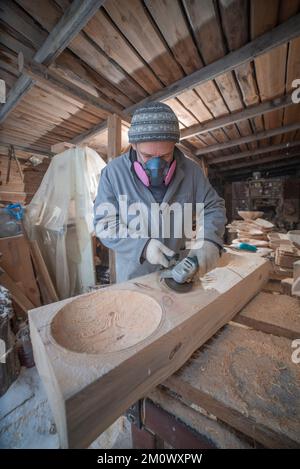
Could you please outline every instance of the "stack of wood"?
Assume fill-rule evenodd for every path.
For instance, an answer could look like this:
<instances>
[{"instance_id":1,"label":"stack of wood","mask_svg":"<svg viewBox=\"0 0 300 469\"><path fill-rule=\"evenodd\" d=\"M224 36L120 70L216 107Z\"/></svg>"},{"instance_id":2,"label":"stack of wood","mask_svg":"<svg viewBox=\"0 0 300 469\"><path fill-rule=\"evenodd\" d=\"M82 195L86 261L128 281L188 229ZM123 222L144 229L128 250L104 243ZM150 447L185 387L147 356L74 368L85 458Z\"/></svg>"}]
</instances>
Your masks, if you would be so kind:
<instances>
[{"instance_id":1,"label":"stack of wood","mask_svg":"<svg viewBox=\"0 0 300 469\"><path fill-rule=\"evenodd\" d=\"M288 233L277 233L273 232L268 234L269 242L270 246L275 252L275 265L276 265L283 269L293 269L293 263L300 259L300 250L298 245L290 239Z\"/></svg>"},{"instance_id":2,"label":"stack of wood","mask_svg":"<svg viewBox=\"0 0 300 469\"><path fill-rule=\"evenodd\" d=\"M232 241L234 243L245 243L250 244L257 247L269 247L269 240L268 236L270 232L274 229L274 225L270 222L261 218L254 219L246 218L242 220L234 220L231 224L227 225L230 233L237 233L237 238Z\"/></svg>"},{"instance_id":3,"label":"stack of wood","mask_svg":"<svg viewBox=\"0 0 300 469\"><path fill-rule=\"evenodd\" d=\"M4 394L13 381L17 378L20 366L17 356L18 352L21 365L28 367L34 366L30 342L29 331L25 341L25 333L27 329L28 311L42 305L58 301L58 298L39 248L35 241L29 241L26 235L21 235L0 238L0 340L0 361L1 365L0 376L0 396ZM20 345L16 346L15 337L13 332L18 334ZM19 326L23 324L22 332Z\"/></svg>"},{"instance_id":4,"label":"stack of wood","mask_svg":"<svg viewBox=\"0 0 300 469\"><path fill-rule=\"evenodd\" d=\"M38 246L35 241L29 241L23 234L15 236L0 238L0 283L9 290L13 301L14 310L19 318L26 319L28 310L33 309L38 306L58 301L58 297L54 288L45 263Z\"/></svg>"},{"instance_id":5,"label":"stack of wood","mask_svg":"<svg viewBox=\"0 0 300 469\"><path fill-rule=\"evenodd\" d=\"M269 243L270 247L271 248L275 251L277 248L282 247L289 247L293 246L293 242L288 239L288 235L285 233L272 232L268 234Z\"/></svg>"},{"instance_id":6,"label":"stack of wood","mask_svg":"<svg viewBox=\"0 0 300 469\"><path fill-rule=\"evenodd\" d=\"M293 269L293 265L295 262L300 260L300 249L298 249L292 242L290 246L285 244L278 247L277 247L275 255L275 264L283 268L288 269Z\"/></svg>"}]
</instances>

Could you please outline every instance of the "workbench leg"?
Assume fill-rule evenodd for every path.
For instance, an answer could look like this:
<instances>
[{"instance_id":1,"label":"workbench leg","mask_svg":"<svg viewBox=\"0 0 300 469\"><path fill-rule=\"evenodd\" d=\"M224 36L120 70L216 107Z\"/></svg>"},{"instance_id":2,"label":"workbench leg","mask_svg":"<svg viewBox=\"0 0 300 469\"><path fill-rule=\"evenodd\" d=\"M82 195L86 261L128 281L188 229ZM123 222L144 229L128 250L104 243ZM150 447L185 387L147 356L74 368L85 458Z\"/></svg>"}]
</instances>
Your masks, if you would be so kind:
<instances>
[{"instance_id":1,"label":"workbench leg","mask_svg":"<svg viewBox=\"0 0 300 469\"><path fill-rule=\"evenodd\" d=\"M134 424L131 424L132 446L132 448L137 449L164 449L163 441L156 435L144 428L140 429Z\"/></svg>"}]
</instances>

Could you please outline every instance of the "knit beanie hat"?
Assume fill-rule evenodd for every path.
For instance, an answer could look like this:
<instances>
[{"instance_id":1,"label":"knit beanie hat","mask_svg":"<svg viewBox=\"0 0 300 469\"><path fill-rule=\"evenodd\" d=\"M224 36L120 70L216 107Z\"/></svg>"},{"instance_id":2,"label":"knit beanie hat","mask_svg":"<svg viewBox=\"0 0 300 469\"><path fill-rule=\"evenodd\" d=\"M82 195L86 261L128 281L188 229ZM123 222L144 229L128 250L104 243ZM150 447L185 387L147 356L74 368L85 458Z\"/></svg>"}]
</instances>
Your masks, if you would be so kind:
<instances>
[{"instance_id":1,"label":"knit beanie hat","mask_svg":"<svg viewBox=\"0 0 300 469\"><path fill-rule=\"evenodd\" d=\"M151 102L135 110L133 115L130 128L128 132L129 142L131 143L157 141L168 141L179 142L180 135L178 118L169 105L159 102Z\"/></svg>"}]
</instances>

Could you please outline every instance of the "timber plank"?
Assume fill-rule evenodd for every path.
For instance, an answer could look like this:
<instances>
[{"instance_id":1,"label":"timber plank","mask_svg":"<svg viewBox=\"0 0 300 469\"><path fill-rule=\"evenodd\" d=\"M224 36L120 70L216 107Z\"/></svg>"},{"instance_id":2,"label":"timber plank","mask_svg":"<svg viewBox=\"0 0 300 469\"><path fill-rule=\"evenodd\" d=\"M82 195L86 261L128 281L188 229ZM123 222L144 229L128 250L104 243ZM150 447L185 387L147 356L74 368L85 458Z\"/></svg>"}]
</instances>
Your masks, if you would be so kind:
<instances>
[{"instance_id":1,"label":"timber plank","mask_svg":"<svg viewBox=\"0 0 300 469\"><path fill-rule=\"evenodd\" d=\"M17 235L19 236L0 238L0 251L2 255L0 259L0 265L10 277L19 287L32 303L32 307L41 305L40 294L36 282L32 266L29 247L24 235ZM2 193L2 186L1 191Z\"/></svg>"},{"instance_id":2,"label":"timber plank","mask_svg":"<svg viewBox=\"0 0 300 469\"><path fill-rule=\"evenodd\" d=\"M108 117L108 127L107 150L107 158L108 162L120 155L122 147L122 132L121 119L116 115L114 114ZM116 282L116 269L115 252L110 249L109 252L109 261L110 283L112 284Z\"/></svg>"},{"instance_id":3,"label":"timber plank","mask_svg":"<svg viewBox=\"0 0 300 469\"><path fill-rule=\"evenodd\" d=\"M40 286L44 304L52 303L59 300L58 296L50 276L47 267L43 258L40 250L37 241L33 240L30 243L31 251L33 260L36 270L37 274L37 278Z\"/></svg>"},{"instance_id":4,"label":"timber plank","mask_svg":"<svg viewBox=\"0 0 300 469\"><path fill-rule=\"evenodd\" d=\"M289 45L287 68L286 86L287 92L292 91L292 81L300 77L300 64L299 60L300 50L300 37L291 41ZM289 109L284 109L284 124L291 124L300 121L300 113L297 105ZM296 132L291 133L283 137L283 141L287 141L296 139Z\"/></svg>"},{"instance_id":5,"label":"timber plank","mask_svg":"<svg viewBox=\"0 0 300 469\"><path fill-rule=\"evenodd\" d=\"M161 88L162 88L162 85L155 75L139 57L132 47L127 43L123 36L119 33L117 29L104 13L103 11L98 11L85 27L84 32L104 51L128 73L129 73L132 78L144 88L147 93L151 94ZM98 34L100 30L102 34Z\"/></svg>"},{"instance_id":6,"label":"timber plank","mask_svg":"<svg viewBox=\"0 0 300 469\"><path fill-rule=\"evenodd\" d=\"M110 63L110 62L100 50L95 48L92 43L85 38L82 34L80 34L73 39L69 46L69 49L84 62L86 63L99 74L111 82L114 86L127 95L135 102L140 101L143 97L147 96L146 92L133 81L128 75L124 73L117 67Z\"/></svg>"},{"instance_id":7,"label":"timber plank","mask_svg":"<svg viewBox=\"0 0 300 469\"><path fill-rule=\"evenodd\" d=\"M149 16L148 10L144 9L142 3L137 0L133 0L129 3L120 2L113 0L104 5L104 7L110 17L116 24L128 41L146 62L162 84L167 85L183 77L184 75L182 69L167 48L153 22ZM188 109L181 106L181 98L177 98L177 108L181 107L181 122L187 127L188 121L193 118ZM181 13L176 19L176 27L179 35L181 34L182 20ZM169 3L169 8L168 15L171 16L174 12L176 8L176 1ZM190 59L201 65L196 55ZM189 39L189 47L194 46ZM187 119L183 119L184 114L188 116ZM170 104L168 100L166 104ZM200 107L197 111L200 112ZM158 6L163 7L163 5Z\"/></svg>"},{"instance_id":8,"label":"timber plank","mask_svg":"<svg viewBox=\"0 0 300 469\"><path fill-rule=\"evenodd\" d=\"M258 57L254 61L258 86L262 102L278 96L282 96L285 92L285 81L287 50L287 43L276 48L269 52ZM279 7L279 0L267 0L263 2L255 0L251 4L251 38L253 39L259 36L265 32L276 26L277 22ZM283 118L283 110L278 110L264 115L265 128L270 129L280 126ZM271 138L273 144L280 143L281 136ZM264 146L267 142L263 141L259 143Z\"/></svg>"},{"instance_id":9,"label":"timber plank","mask_svg":"<svg viewBox=\"0 0 300 469\"><path fill-rule=\"evenodd\" d=\"M34 306L24 294L23 292L16 283L11 278L5 271L1 266L0 268L0 280L2 285L9 290L10 293L12 298L21 309L25 316L26 317L29 310L34 308Z\"/></svg>"},{"instance_id":10,"label":"timber plank","mask_svg":"<svg viewBox=\"0 0 300 469\"><path fill-rule=\"evenodd\" d=\"M167 84L171 83L182 77L182 72L176 62L166 48L164 44L153 27L142 6L141 2L134 0L130 2L120 2L116 0L111 0L104 5L105 10L127 39L135 48L148 64L162 83Z\"/></svg>"},{"instance_id":11,"label":"timber plank","mask_svg":"<svg viewBox=\"0 0 300 469\"><path fill-rule=\"evenodd\" d=\"M256 297L252 299L234 319L234 321L262 331L268 333L292 339L296 339L300 337L300 301L295 297L288 296L288 295L260 292Z\"/></svg>"},{"instance_id":12,"label":"timber plank","mask_svg":"<svg viewBox=\"0 0 300 469\"><path fill-rule=\"evenodd\" d=\"M238 49L247 43L250 39L248 33L249 27L248 0L236 0L230 4L225 0L220 0L220 13L222 25L227 42L229 50L233 51ZM245 106L250 106L259 103L260 100L256 80L254 73L254 68L252 62L248 62L236 68L233 72L239 85ZM247 121L238 123L238 127L242 136L251 134L251 126ZM259 116L254 118L255 128L263 130L264 129L261 116ZM248 147L254 149L258 146L253 141Z\"/></svg>"},{"instance_id":13,"label":"timber plank","mask_svg":"<svg viewBox=\"0 0 300 469\"><path fill-rule=\"evenodd\" d=\"M220 26L217 17L214 5L212 0L207 0L201 4L201 9L197 7L197 3L186 0L184 4L194 35L199 50L203 59L205 65L209 64L223 57L226 53L226 49L224 43ZM219 76L214 80L225 103L227 108L224 108L224 104L221 105L219 111L215 110L213 114L215 117L231 112L243 109L243 104L233 76L233 72L229 72ZM225 134L220 141L227 141Z\"/></svg>"},{"instance_id":14,"label":"timber plank","mask_svg":"<svg viewBox=\"0 0 300 469\"><path fill-rule=\"evenodd\" d=\"M29 42L35 50L38 50L46 38L47 37L47 33L35 23L31 16L11 0L1 0L1 20L12 28L25 38L25 40Z\"/></svg>"}]
</instances>

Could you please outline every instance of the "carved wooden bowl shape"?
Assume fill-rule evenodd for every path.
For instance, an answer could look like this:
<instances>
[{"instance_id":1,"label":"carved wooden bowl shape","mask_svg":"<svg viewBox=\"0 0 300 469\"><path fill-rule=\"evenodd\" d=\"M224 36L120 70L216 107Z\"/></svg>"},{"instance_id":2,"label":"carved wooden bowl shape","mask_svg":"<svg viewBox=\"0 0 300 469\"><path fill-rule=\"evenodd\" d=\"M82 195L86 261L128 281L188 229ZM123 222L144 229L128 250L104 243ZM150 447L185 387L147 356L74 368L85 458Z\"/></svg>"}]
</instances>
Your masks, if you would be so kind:
<instances>
[{"instance_id":1,"label":"carved wooden bowl shape","mask_svg":"<svg viewBox=\"0 0 300 469\"><path fill-rule=\"evenodd\" d=\"M120 351L137 344L149 337L159 326L162 316L162 309L159 303L149 296L135 291L123 290L98 292L76 299L60 309L53 319L51 325L51 332L54 339L59 345L71 351L92 354L104 353Z\"/></svg>"}]
</instances>

